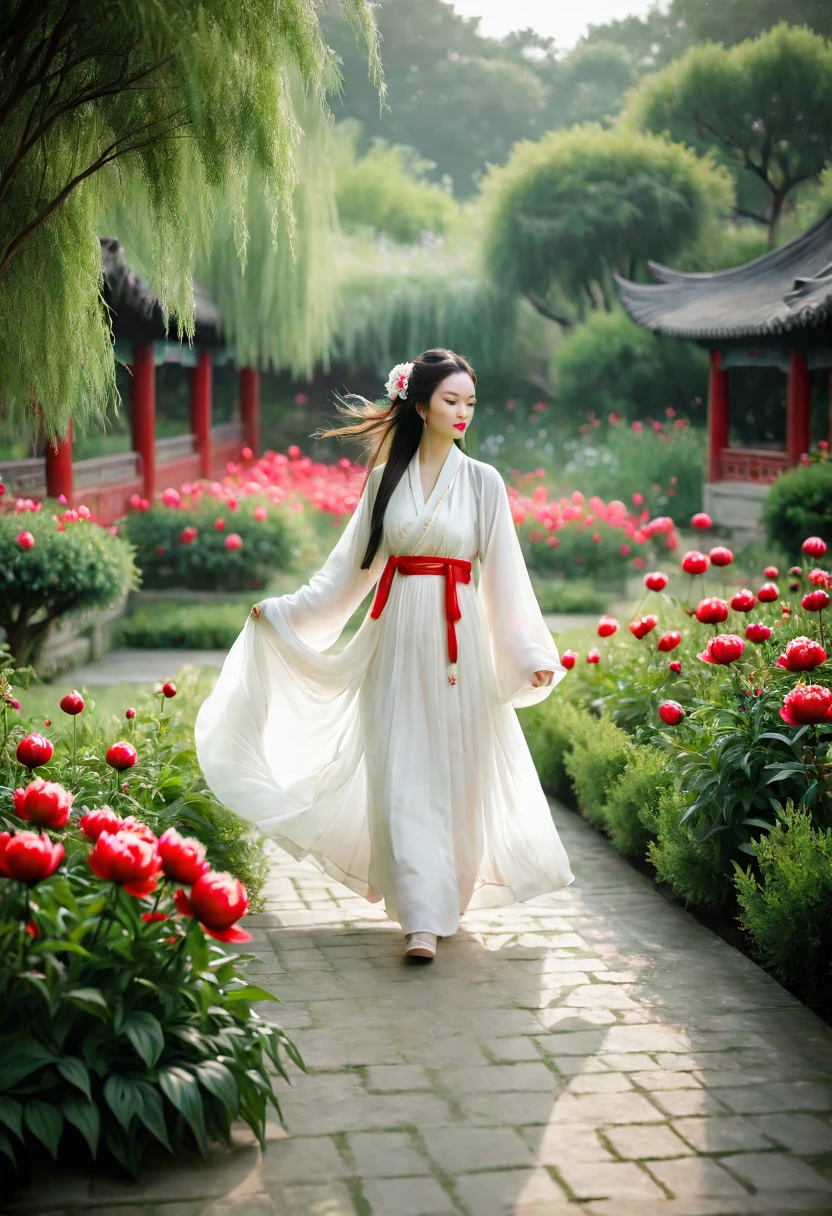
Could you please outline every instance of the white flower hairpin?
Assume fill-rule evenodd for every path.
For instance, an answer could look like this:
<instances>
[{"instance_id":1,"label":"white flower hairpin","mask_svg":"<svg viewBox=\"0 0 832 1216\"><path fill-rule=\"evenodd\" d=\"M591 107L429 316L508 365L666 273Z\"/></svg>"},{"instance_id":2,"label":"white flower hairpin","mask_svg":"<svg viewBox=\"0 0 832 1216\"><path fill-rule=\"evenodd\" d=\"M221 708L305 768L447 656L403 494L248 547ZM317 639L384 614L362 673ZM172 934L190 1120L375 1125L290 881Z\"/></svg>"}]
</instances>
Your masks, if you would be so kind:
<instances>
[{"instance_id":1,"label":"white flower hairpin","mask_svg":"<svg viewBox=\"0 0 832 1216\"><path fill-rule=\"evenodd\" d=\"M391 401L395 401L397 398L406 399L409 380L414 366L414 362L404 362L397 365L391 370L386 383L386 392Z\"/></svg>"}]
</instances>

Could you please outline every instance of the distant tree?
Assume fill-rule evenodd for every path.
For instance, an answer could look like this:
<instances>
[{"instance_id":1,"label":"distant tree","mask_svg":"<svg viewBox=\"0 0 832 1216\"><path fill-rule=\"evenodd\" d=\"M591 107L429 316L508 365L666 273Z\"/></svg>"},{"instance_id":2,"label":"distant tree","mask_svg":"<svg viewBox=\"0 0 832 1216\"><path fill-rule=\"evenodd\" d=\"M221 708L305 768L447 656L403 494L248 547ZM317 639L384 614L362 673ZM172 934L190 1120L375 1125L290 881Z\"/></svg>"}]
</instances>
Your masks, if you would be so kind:
<instances>
[{"instance_id":1,"label":"distant tree","mask_svg":"<svg viewBox=\"0 0 832 1216\"><path fill-rule=\"evenodd\" d=\"M578 46L575 51L558 62L549 82L549 97L547 112L550 127L561 127L583 122L605 122L616 116L623 107L626 93L637 81L640 75L632 53L624 47L611 42L598 41Z\"/></svg>"},{"instance_id":2,"label":"distant tree","mask_svg":"<svg viewBox=\"0 0 832 1216\"><path fill-rule=\"evenodd\" d=\"M746 41L730 49L711 44L696 47L657 74L647 78L630 99L625 120L636 127L688 143L702 152L712 150L742 177L750 175L765 188L762 209L737 205L737 213L767 226L770 245L774 244L783 208L795 188L805 182L816 180L832 156L832 44L808 30L781 24L753 41Z\"/></svg>"},{"instance_id":3,"label":"distant tree","mask_svg":"<svg viewBox=\"0 0 832 1216\"><path fill-rule=\"evenodd\" d=\"M492 280L504 291L524 295L539 312L566 326L595 308L610 308L616 297L612 275L616 271L632 278L642 272L648 258L670 261L696 239L715 214L727 211L734 197L729 173L691 151L659 137L632 131L585 125L563 132L551 132L536 144L526 141L516 146L506 166L492 170L485 184L485 263Z\"/></svg>"},{"instance_id":4,"label":"distant tree","mask_svg":"<svg viewBox=\"0 0 832 1216\"><path fill-rule=\"evenodd\" d=\"M319 109L336 80L333 60L318 25L316 0L277 5L273 0L159 0L0 0L0 333L0 405L8 418L30 430L37 424L34 402L41 407L48 435L64 433L70 411L80 421L103 417L114 396L113 354L108 320L100 303L101 269L97 226L105 205L123 197L152 216L154 283L181 336L193 330L192 274L197 246L209 244L216 190L229 202L238 250L245 246L244 203L250 171L257 169L272 216L288 208L296 176L294 150L300 134L290 92L296 78ZM342 11L362 35L377 85L380 81L372 7L366 0L342 0Z\"/></svg>"}]
</instances>

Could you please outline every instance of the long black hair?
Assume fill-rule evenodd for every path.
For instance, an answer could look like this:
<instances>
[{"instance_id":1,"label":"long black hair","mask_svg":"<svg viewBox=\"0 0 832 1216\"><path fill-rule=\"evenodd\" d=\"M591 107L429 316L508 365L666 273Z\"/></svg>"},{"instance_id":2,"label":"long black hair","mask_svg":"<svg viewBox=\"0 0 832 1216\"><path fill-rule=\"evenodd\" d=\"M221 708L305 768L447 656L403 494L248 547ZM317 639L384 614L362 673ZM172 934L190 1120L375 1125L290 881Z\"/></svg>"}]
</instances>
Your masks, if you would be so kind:
<instances>
[{"instance_id":1,"label":"long black hair","mask_svg":"<svg viewBox=\"0 0 832 1216\"><path fill-rule=\"evenodd\" d=\"M368 450L367 479L383 455L387 458L373 507L369 540L360 568L369 568L381 543L385 510L392 494L420 445L424 424L416 405L427 406L438 385L449 376L459 372L466 372L476 385L476 374L466 358L444 348L436 348L424 352L415 359L408 383L406 398L385 399L383 404L374 403L354 393L337 399L337 409L352 420L343 426L316 432L318 438L337 437L363 440ZM453 441L465 453L464 437Z\"/></svg>"}]
</instances>

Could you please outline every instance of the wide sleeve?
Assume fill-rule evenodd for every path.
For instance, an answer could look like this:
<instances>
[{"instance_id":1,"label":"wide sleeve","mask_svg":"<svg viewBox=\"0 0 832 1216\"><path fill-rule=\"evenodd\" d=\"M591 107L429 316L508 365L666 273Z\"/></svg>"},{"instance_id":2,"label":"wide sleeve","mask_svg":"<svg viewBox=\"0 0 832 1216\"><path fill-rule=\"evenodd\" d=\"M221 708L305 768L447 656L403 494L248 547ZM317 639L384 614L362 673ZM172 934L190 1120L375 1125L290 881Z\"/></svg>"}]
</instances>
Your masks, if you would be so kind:
<instances>
[{"instance_id":1,"label":"wide sleeve","mask_svg":"<svg viewBox=\"0 0 832 1216\"><path fill-rule=\"evenodd\" d=\"M534 593L518 539L505 484L497 471L486 465L487 475L483 477L480 510L480 570L479 591L490 634L491 650L500 702L519 707L528 706L544 700L565 674L551 633L545 623ZM551 684L535 688L530 681L531 674L539 670L552 670L554 674Z\"/></svg>"},{"instance_id":2,"label":"wide sleeve","mask_svg":"<svg viewBox=\"0 0 832 1216\"><path fill-rule=\"evenodd\" d=\"M384 466L380 464L373 469L355 510L322 568L296 592L278 597L267 598L260 603L261 610L267 621L274 623L277 616L305 644L318 651L325 650L336 642L347 622L379 578L385 559L381 543L370 568L361 570L361 563L368 543L373 505Z\"/></svg>"}]
</instances>

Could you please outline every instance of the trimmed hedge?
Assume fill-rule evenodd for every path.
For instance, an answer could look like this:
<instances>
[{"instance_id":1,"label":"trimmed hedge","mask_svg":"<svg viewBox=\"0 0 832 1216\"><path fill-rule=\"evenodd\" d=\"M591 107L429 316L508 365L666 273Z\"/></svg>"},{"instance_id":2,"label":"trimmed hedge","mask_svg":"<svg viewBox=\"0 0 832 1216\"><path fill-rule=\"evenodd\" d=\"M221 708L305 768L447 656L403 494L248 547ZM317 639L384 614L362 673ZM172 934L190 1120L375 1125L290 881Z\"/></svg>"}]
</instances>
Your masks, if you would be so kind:
<instances>
[{"instance_id":1,"label":"trimmed hedge","mask_svg":"<svg viewBox=\"0 0 832 1216\"><path fill-rule=\"evenodd\" d=\"M800 559L800 544L808 536L829 537L832 533L832 460L822 460L803 466L799 465L781 475L770 489L763 508L763 520L769 539L793 559Z\"/></svg>"}]
</instances>

